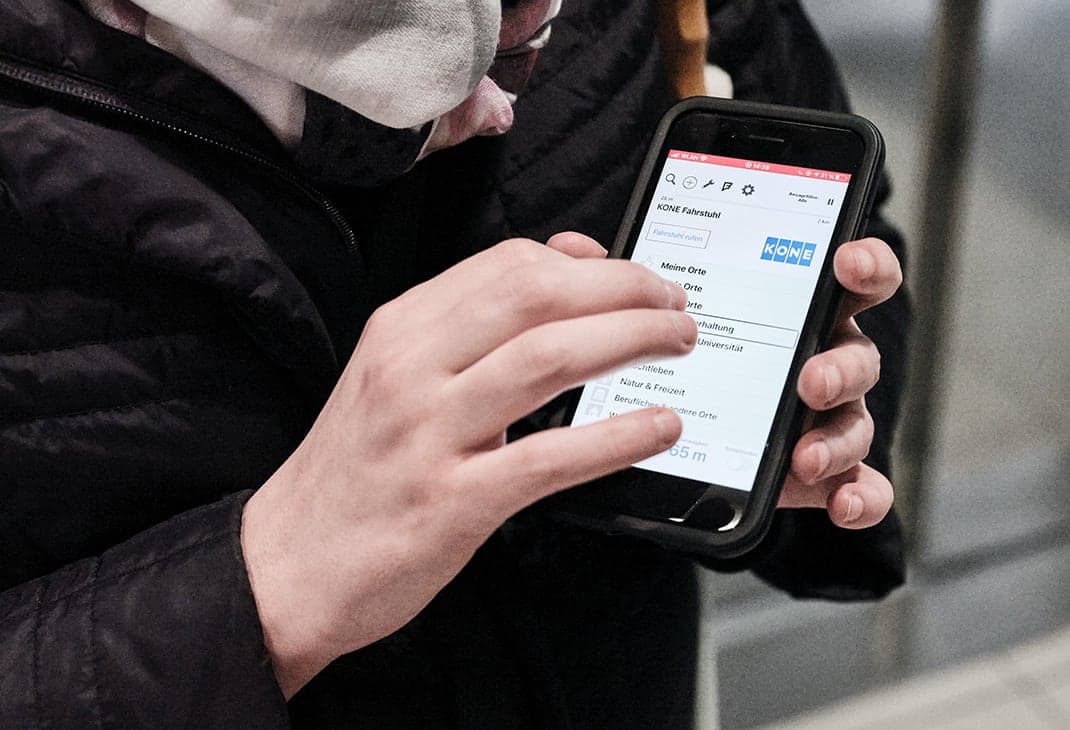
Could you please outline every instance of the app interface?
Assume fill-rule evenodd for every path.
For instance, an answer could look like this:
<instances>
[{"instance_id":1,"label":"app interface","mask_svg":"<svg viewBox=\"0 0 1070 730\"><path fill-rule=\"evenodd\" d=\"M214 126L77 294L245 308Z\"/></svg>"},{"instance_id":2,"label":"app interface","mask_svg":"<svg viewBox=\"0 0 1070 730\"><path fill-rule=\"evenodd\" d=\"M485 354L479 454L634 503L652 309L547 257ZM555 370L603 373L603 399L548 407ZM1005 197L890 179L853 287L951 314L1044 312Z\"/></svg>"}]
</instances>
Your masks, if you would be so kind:
<instances>
[{"instance_id":1,"label":"app interface","mask_svg":"<svg viewBox=\"0 0 1070 730\"><path fill-rule=\"evenodd\" d=\"M666 406L678 412L684 424L681 438L671 449L641 462L636 467L746 491L751 490L850 179L850 174L675 150L669 151L631 258L680 285L689 293L688 312L696 319L699 335L695 351L684 357L637 365L585 385L572 425L582 425L650 406Z\"/></svg>"}]
</instances>

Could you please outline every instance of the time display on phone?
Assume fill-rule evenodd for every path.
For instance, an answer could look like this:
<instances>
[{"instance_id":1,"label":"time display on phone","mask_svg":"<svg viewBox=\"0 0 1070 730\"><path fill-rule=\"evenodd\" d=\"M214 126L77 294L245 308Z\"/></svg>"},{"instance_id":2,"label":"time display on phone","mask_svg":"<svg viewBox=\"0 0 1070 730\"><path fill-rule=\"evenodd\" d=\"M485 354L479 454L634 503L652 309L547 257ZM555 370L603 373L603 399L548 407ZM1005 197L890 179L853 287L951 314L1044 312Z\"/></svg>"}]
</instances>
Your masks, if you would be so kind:
<instances>
[{"instance_id":1,"label":"time display on phone","mask_svg":"<svg viewBox=\"0 0 1070 730\"><path fill-rule=\"evenodd\" d=\"M578 426L647 407L666 406L677 412L683 421L683 435L671 449L634 465L638 468L744 491L753 487L781 397L851 179L848 173L669 149L630 258L682 286L689 295L688 311L695 319L700 336L693 352L684 357L637 365L585 385L571 422Z\"/></svg>"}]
</instances>

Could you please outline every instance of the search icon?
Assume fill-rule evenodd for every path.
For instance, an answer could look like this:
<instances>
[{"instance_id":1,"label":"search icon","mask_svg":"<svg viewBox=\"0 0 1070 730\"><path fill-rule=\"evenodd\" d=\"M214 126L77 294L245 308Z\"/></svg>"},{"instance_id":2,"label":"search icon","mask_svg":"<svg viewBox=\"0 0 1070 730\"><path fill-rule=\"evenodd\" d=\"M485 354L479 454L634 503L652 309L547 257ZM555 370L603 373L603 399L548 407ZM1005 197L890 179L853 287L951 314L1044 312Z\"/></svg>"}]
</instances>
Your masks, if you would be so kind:
<instances>
[{"instance_id":1,"label":"search icon","mask_svg":"<svg viewBox=\"0 0 1070 730\"><path fill-rule=\"evenodd\" d=\"M672 173L668 173L665 177L665 181L669 183L674 185L676 184L675 175Z\"/></svg>"}]
</instances>

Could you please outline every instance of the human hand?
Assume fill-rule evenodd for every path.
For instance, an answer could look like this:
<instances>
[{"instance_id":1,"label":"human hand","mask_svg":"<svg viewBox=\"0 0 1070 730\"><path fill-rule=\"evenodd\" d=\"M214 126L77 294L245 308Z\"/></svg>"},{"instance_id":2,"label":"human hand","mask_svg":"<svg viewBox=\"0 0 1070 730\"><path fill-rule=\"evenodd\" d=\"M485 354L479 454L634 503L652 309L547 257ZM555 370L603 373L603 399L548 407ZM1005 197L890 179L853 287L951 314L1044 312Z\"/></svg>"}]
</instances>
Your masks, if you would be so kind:
<instances>
[{"instance_id":1,"label":"human hand","mask_svg":"<svg viewBox=\"0 0 1070 730\"><path fill-rule=\"evenodd\" d=\"M242 530L243 552L265 638L283 693L288 697L336 657L372 643L405 625L457 574L481 544L512 514L553 492L617 471L670 447L680 435L680 418L669 409L647 409L579 428L552 429L506 444L506 427L569 388L637 361L680 355L692 350L698 335L682 289L631 261L602 260L604 249L579 234L561 234L544 246L525 240L506 241L465 261L380 308L368 321L354 354L305 441L245 506Z\"/></svg>"},{"instance_id":2,"label":"human hand","mask_svg":"<svg viewBox=\"0 0 1070 730\"><path fill-rule=\"evenodd\" d=\"M855 315L890 298L902 282L902 273L897 257L883 241L871 238L845 244L838 249L834 258L834 270L837 278L847 291L829 349L811 358L803 367L798 382L798 392L804 403L814 411L811 427L800 438L792 454L791 470L785 482L779 503L779 507L817 507L827 509L830 519L841 528L862 528L876 525L890 510L893 500L893 487L884 475L860 461L867 456L873 437L873 420L866 407L864 396L878 381L880 370L880 356L873 342L861 332L854 319Z\"/></svg>"},{"instance_id":3,"label":"human hand","mask_svg":"<svg viewBox=\"0 0 1070 730\"><path fill-rule=\"evenodd\" d=\"M860 330L854 320L855 315L890 298L902 283L902 274L897 257L884 242L872 238L845 244L839 248L834 259L835 274L848 293L844 299L830 348L810 359L801 371L798 386L800 397L815 413L808 430L800 439L793 452L792 467L786 479L779 503L780 507L815 507L827 509L833 522L841 527L857 529L874 525L889 512L893 499L893 487L885 476L860 461L867 456L873 437L873 420L866 408L864 396L878 381L881 357L874 344ZM573 256L604 256L576 239Z\"/></svg>"}]
</instances>

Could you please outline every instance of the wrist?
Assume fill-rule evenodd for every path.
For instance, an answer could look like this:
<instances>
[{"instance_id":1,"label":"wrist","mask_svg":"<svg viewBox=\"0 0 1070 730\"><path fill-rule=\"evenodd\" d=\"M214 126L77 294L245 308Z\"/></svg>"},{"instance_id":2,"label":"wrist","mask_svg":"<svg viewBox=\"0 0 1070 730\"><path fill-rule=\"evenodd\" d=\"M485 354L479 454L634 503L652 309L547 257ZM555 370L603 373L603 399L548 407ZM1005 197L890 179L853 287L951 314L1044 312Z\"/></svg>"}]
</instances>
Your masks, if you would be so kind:
<instances>
[{"instance_id":1,"label":"wrist","mask_svg":"<svg viewBox=\"0 0 1070 730\"><path fill-rule=\"evenodd\" d=\"M241 533L242 551L260 622L265 646L271 659L279 686L287 700L338 656L332 647L329 615L325 612L326 602L320 599L311 579L317 571L303 559L307 551L298 546L295 514L278 498L279 491L274 478L251 497L243 509Z\"/></svg>"}]
</instances>

